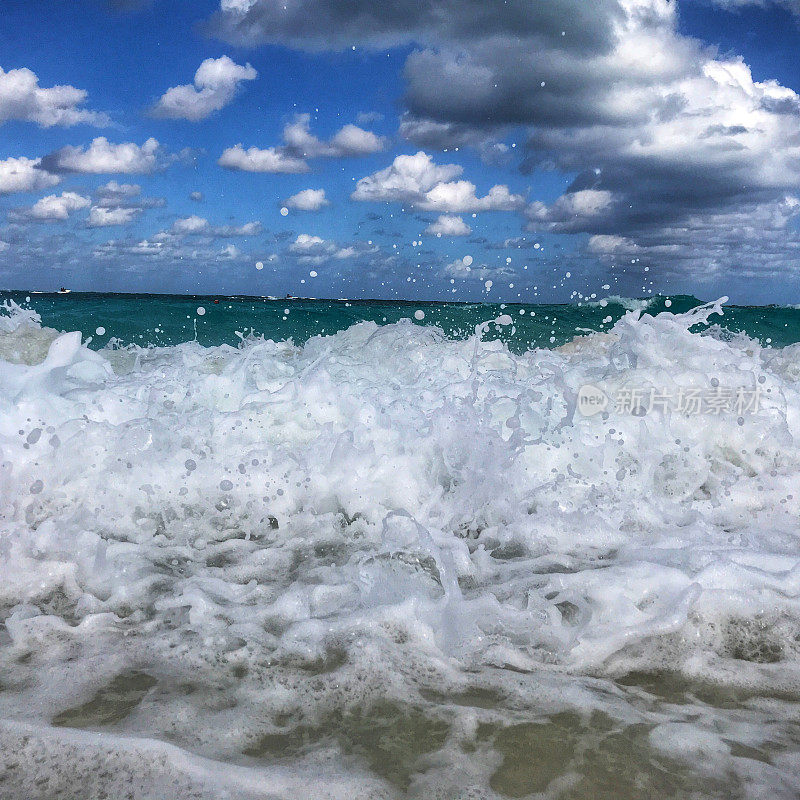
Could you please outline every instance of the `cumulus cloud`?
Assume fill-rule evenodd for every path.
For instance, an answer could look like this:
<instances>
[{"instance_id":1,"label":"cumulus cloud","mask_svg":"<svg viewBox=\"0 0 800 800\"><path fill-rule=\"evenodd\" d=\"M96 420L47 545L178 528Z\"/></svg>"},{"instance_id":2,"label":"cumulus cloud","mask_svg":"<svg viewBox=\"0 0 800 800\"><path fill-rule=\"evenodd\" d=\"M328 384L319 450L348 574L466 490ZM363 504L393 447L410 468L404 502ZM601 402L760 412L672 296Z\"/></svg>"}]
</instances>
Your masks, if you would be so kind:
<instances>
[{"instance_id":1,"label":"cumulus cloud","mask_svg":"<svg viewBox=\"0 0 800 800\"><path fill-rule=\"evenodd\" d=\"M297 193L286 199L285 206L292 209L300 211L317 211L325 206L329 205L324 189L305 189Z\"/></svg>"},{"instance_id":2,"label":"cumulus cloud","mask_svg":"<svg viewBox=\"0 0 800 800\"><path fill-rule=\"evenodd\" d=\"M95 198L87 222L87 227L93 228L106 227L129 224L139 217L147 209L165 206L165 199L159 198L141 197L141 185L122 183L113 180L95 190Z\"/></svg>"},{"instance_id":3,"label":"cumulus cloud","mask_svg":"<svg viewBox=\"0 0 800 800\"><path fill-rule=\"evenodd\" d=\"M60 182L60 178L40 168L42 160L23 157L16 158L12 157L4 160L0 160L0 195L18 192L31 192L52 187Z\"/></svg>"},{"instance_id":4,"label":"cumulus cloud","mask_svg":"<svg viewBox=\"0 0 800 800\"><path fill-rule=\"evenodd\" d=\"M129 238L113 239L96 246L92 255L101 264L124 264L126 268L135 263L139 269L157 265L160 269L172 267L185 269L187 264L205 265L216 262L243 262L251 258L233 244L226 244L220 248L219 243L210 238L204 239L192 239L188 245L183 237L160 234L144 239Z\"/></svg>"},{"instance_id":5,"label":"cumulus cloud","mask_svg":"<svg viewBox=\"0 0 800 800\"><path fill-rule=\"evenodd\" d=\"M613 209L614 195L609 191L593 189L581 189L564 194L549 206L539 201L534 201L525 211L533 226L539 224L550 230L565 231L582 230L593 227L598 219Z\"/></svg>"},{"instance_id":6,"label":"cumulus cloud","mask_svg":"<svg viewBox=\"0 0 800 800\"><path fill-rule=\"evenodd\" d=\"M105 114L80 108L87 100L87 92L69 85L59 85L49 88L40 88L38 76L28 68L22 68L5 71L0 66L0 124L10 120L33 122L41 127L66 126L85 124L102 127L110 124L110 120Z\"/></svg>"},{"instance_id":7,"label":"cumulus cloud","mask_svg":"<svg viewBox=\"0 0 800 800\"><path fill-rule=\"evenodd\" d=\"M180 218L173 223L169 233L176 236L185 236L200 235L215 238L221 238L259 235L262 231L262 226L260 222L255 221L236 226L227 225L221 226L213 226L204 218L194 215L184 218Z\"/></svg>"},{"instance_id":8,"label":"cumulus cloud","mask_svg":"<svg viewBox=\"0 0 800 800\"><path fill-rule=\"evenodd\" d=\"M245 237L256 236L262 233L263 227L259 221L253 221L237 226L211 226L211 235L217 237Z\"/></svg>"},{"instance_id":9,"label":"cumulus cloud","mask_svg":"<svg viewBox=\"0 0 800 800\"><path fill-rule=\"evenodd\" d=\"M384 138L352 124L345 125L329 140L323 141L310 132L310 114L299 114L283 128L283 145L264 149L252 147L245 151L240 143L224 151L219 161L220 165L227 168L256 172L301 173L311 170L306 159L327 158L343 158L369 155L384 150L387 144Z\"/></svg>"},{"instance_id":10,"label":"cumulus cloud","mask_svg":"<svg viewBox=\"0 0 800 800\"><path fill-rule=\"evenodd\" d=\"M347 245L341 245L334 241L327 240L315 235L302 233L289 245L287 252L294 257L298 264L306 266L320 266L332 260L343 261L358 257L363 258L377 253L378 249L373 245L358 242Z\"/></svg>"},{"instance_id":11,"label":"cumulus cloud","mask_svg":"<svg viewBox=\"0 0 800 800\"><path fill-rule=\"evenodd\" d=\"M289 251L297 253L307 253L322 248L326 248L332 246L332 244L317 236L306 234L300 234L290 246Z\"/></svg>"},{"instance_id":12,"label":"cumulus cloud","mask_svg":"<svg viewBox=\"0 0 800 800\"><path fill-rule=\"evenodd\" d=\"M593 253L604 255L629 254L639 247L631 240L622 236L607 234L597 234L590 237L587 244L588 250Z\"/></svg>"},{"instance_id":13,"label":"cumulus cloud","mask_svg":"<svg viewBox=\"0 0 800 800\"><path fill-rule=\"evenodd\" d=\"M480 281L509 279L514 277L514 272L506 267L490 267L485 264L478 265L473 263L471 259L457 259L450 262L443 267L441 271L441 276L462 280L471 280Z\"/></svg>"},{"instance_id":14,"label":"cumulus cloud","mask_svg":"<svg viewBox=\"0 0 800 800\"><path fill-rule=\"evenodd\" d=\"M141 186L137 184L120 183L115 180L112 180L96 189L96 193L99 197L106 198L113 202L117 202L136 197L141 193Z\"/></svg>"},{"instance_id":15,"label":"cumulus cloud","mask_svg":"<svg viewBox=\"0 0 800 800\"><path fill-rule=\"evenodd\" d=\"M49 195L40 199L31 207L18 212L18 216L26 219L38 221L64 221L68 219L71 213L89 207L91 203L90 199L74 192L64 192L59 195Z\"/></svg>"},{"instance_id":16,"label":"cumulus cloud","mask_svg":"<svg viewBox=\"0 0 800 800\"><path fill-rule=\"evenodd\" d=\"M234 261L240 259L242 256L242 252L234 244L229 244L222 247L222 248L216 255L217 260L226 261Z\"/></svg>"},{"instance_id":17,"label":"cumulus cloud","mask_svg":"<svg viewBox=\"0 0 800 800\"><path fill-rule=\"evenodd\" d=\"M141 212L141 209L129 207L124 207L108 208L100 206L92 206L87 222L87 226L91 228L96 228L123 225L128 224L135 220Z\"/></svg>"},{"instance_id":18,"label":"cumulus cloud","mask_svg":"<svg viewBox=\"0 0 800 800\"><path fill-rule=\"evenodd\" d=\"M464 180L438 184L428 191L422 200L415 204L421 209L426 210L448 212L507 211L519 210L524 204L526 199L521 195L511 194L507 186L503 185L496 185L491 188L486 196L480 198L476 196L476 186L470 182Z\"/></svg>"},{"instance_id":19,"label":"cumulus cloud","mask_svg":"<svg viewBox=\"0 0 800 800\"><path fill-rule=\"evenodd\" d=\"M150 138L140 145L131 142L118 144L111 143L104 137L97 137L85 148L70 146L64 147L41 159L41 167L52 173L125 174L150 174L165 167L171 160L156 139Z\"/></svg>"},{"instance_id":20,"label":"cumulus cloud","mask_svg":"<svg viewBox=\"0 0 800 800\"><path fill-rule=\"evenodd\" d=\"M437 165L429 155L422 151L412 155L401 155L396 157L390 166L358 181L353 197L356 200L382 202L411 202L422 199L426 193L438 185L450 181L462 173L463 169L460 165Z\"/></svg>"},{"instance_id":21,"label":"cumulus cloud","mask_svg":"<svg viewBox=\"0 0 800 800\"><path fill-rule=\"evenodd\" d=\"M197 122L222 109L233 100L242 82L256 79L258 73L249 63L244 66L238 65L226 55L216 59L212 58L205 59L195 73L193 85L182 85L170 88L154 105L152 112L155 116L172 119L184 119Z\"/></svg>"},{"instance_id":22,"label":"cumulus cloud","mask_svg":"<svg viewBox=\"0 0 800 800\"><path fill-rule=\"evenodd\" d=\"M452 180L461 175L463 168L456 164L438 165L423 150L413 155L399 155L390 166L358 181L351 198L358 201L409 203L421 210L455 213L486 211L507 211L520 210L526 201L521 195L511 194L506 185L496 185L483 197L477 197L475 184L464 180Z\"/></svg>"},{"instance_id":23,"label":"cumulus cloud","mask_svg":"<svg viewBox=\"0 0 800 800\"><path fill-rule=\"evenodd\" d=\"M425 232L432 235L452 237L453 236L465 236L470 234L472 230L470 226L466 224L460 216L446 215L440 215L436 221L427 227Z\"/></svg>"},{"instance_id":24,"label":"cumulus cloud","mask_svg":"<svg viewBox=\"0 0 800 800\"><path fill-rule=\"evenodd\" d=\"M106 208L134 208L140 210L165 206L165 200L161 198L142 197L141 192L141 185L122 183L113 180L97 188L95 205Z\"/></svg>"},{"instance_id":25,"label":"cumulus cloud","mask_svg":"<svg viewBox=\"0 0 800 800\"><path fill-rule=\"evenodd\" d=\"M278 148L271 147L264 149L252 147L245 150L240 143L223 151L218 161L219 166L232 170L238 170L251 172L297 174L305 173L310 171L309 165L301 158L297 158Z\"/></svg>"},{"instance_id":26,"label":"cumulus cloud","mask_svg":"<svg viewBox=\"0 0 800 800\"><path fill-rule=\"evenodd\" d=\"M283 136L286 148L292 153L305 158L340 158L369 155L383 150L387 144L383 138L356 125L348 124L343 127L328 141L322 141L310 132L310 114L298 114L293 121L284 127Z\"/></svg>"}]
</instances>

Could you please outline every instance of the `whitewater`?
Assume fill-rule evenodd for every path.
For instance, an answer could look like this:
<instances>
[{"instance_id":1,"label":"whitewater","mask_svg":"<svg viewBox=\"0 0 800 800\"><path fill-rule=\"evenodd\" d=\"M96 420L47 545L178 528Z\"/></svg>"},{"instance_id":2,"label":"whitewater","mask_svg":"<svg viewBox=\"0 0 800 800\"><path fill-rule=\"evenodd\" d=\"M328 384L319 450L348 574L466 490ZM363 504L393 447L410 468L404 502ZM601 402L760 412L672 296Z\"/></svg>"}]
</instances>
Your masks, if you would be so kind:
<instances>
[{"instance_id":1,"label":"whitewater","mask_svg":"<svg viewBox=\"0 0 800 800\"><path fill-rule=\"evenodd\" d=\"M361 322L302 342L242 335L238 344L104 345L46 326L34 311L9 302L0 316L0 796L6 800L70 798L465 798L798 797L800 775L800 344L776 345L724 329L726 308L718 302L678 313L637 308L563 346L514 349L489 333L515 324L508 310L458 338L431 324ZM685 413L666 406L583 415L577 397L586 385L617 391L742 390L758 394L759 403L741 413Z\"/></svg>"}]
</instances>

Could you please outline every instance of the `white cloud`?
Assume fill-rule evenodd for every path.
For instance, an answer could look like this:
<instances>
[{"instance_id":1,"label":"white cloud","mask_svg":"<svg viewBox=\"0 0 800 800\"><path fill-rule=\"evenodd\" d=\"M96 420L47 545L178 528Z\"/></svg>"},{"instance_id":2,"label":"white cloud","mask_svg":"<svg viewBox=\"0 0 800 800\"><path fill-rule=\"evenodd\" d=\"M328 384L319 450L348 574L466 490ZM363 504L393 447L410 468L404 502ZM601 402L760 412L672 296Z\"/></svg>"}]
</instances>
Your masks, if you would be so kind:
<instances>
[{"instance_id":1,"label":"white cloud","mask_svg":"<svg viewBox=\"0 0 800 800\"><path fill-rule=\"evenodd\" d=\"M608 211L612 208L614 199L612 193L604 190L586 189L567 193L561 196L550 206L535 200L526 210L526 214L533 224L540 224L550 229L581 228Z\"/></svg>"},{"instance_id":2,"label":"white cloud","mask_svg":"<svg viewBox=\"0 0 800 800\"><path fill-rule=\"evenodd\" d=\"M324 189L305 189L286 199L285 204L288 207L300 211L316 211L329 204Z\"/></svg>"},{"instance_id":3,"label":"white cloud","mask_svg":"<svg viewBox=\"0 0 800 800\"><path fill-rule=\"evenodd\" d=\"M297 258L298 263L305 265L321 265L333 259L341 261L358 256L369 256L379 252L374 245L369 245L361 242L343 246L315 235L305 234L299 234L289 246L288 251Z\"/></svg>"},{"instance_id":4,"label":"white cloud","mask_svg":"<svg viewBox=\"0 0 800 800\"><path fill-rule=\"evenodd\" d=\"M31 207L20 214L26 218L41 221L62 221L67 220L72 212L86 208L91 205L90 199L74 192L64 192L60 195L49 195L40 199Z\"/></svg>"},{"instance_id":5,"label":"white cloud","mask_svg":"<svg viewBox=\"0 0 800 800\"><path fill-rule=\"evenodd\" d=\"M233 244L227 244L217 253L217 260L226 261L230 261L240 259L243 253Z\"/></svg>"},{"instance_id":6,"label":"white cloud","mask_svg":"<svg viewBox=\"0 0 800 800\"><path fill-rule=\"evenodd\" d=\"M196 215L193 215L186 218L179 219L174 222L172 228L172 232L178 235L189 235L201 233L207 231L210 227L207 220Z\"/></svg>"},{"instance_id":7,"label":"white cloud","mask_svg":"<svg viewBox=\"0 0 800 800\"><path fill-rule=\"evenodd\" d=\"M42 160L23 157L0 160L0 195L16 192L29 192L49 188L59 183L61 178L39 168Z\"/></svg>"},{"instance_id":8,"label":"white cloud","mask_svg":"<svg viewBox=\"0 0 800 800\"><path fill-rule=\"evenodd\" d=\"M144 210L164 206L165 202L163 198L150 198L141 196L141 187L137 184L120 183L112 180L97 189L95 193L96 197L87 220L87 227L94 228L128 224L140 216Z\"/></svg>"},{"instance_id":9,"label":"white cloud","mask_svg":"<svg viewBox=\"0 0 800 800\"><path fill-rule=\"evenodd\" d=\"M469 235L472 230L470 226L466 224L460 216L446 215L440 215L438 219L427 228L425 232L432 235L452 237L450 236L462 236Z\"/></svg>"},{"instance_id":10,"label":"white cloud","mask_svg":"<svg viewBox=\"0 0 800 800\"><path fill-rule=\"evenodd\" d=\"M101 197L110 199L114 201L118 201L138 196L141 191L141 186L137 184L129 184L125 183L121 184L114 180L112 180L98 188L96 194Z\"/></svg>"},{"instance_id":11,"label":"white cloud","mask_svg":"<svg viewBox=\"0 0 800 800\"><path fill-rule=\"evenodd\" d=\"M246 13L255 3L255 0L221 0L221 9L226 12Z\"/></svg>"},{"instance_id":12,"label":"white cloud","mask_svg":"<svg viewBox=\"0 0 800 800\"><path fill-rule=\"evenodd\" d=\"M36 123L41 127L64 126L71 126L82 123L97 126L105 126L111 123L105 114L78 108L86 101L87 92L69 85L60 85L49 88L39 88L37 75L28 68L12 69L6 72L0 66L0 124L10 120L26 121Z\"/></svg>"},{"instance_id":13,"label":"white cloud","mask_svg":"<svg viewBox=\"0 0 800 800\"><path fill-rule=\"evenodd\" d=\"M300 234L290 246L289 251L297 253L308 253L317 250L331 247L333 243L330 243L318 236L306 234Z\"/></svg>"},{"instance_id":14,"label":"white cloud","mask_svg":"<svg viewBox=\"0 0 800 800\"><path fill-rule=\"evenodd\" d=\"M351 124L345 125L328 141L322 141L310 132L310 114L298 114L283 130L284 145L262 149L251 147L245 151L240 143L225 150L218 162L222 167L254 172L279 173L303 173L311 170L306 159L323 158L339 158L363 156L382 151L386 146L386 140L382 137Z\"/></svg>"},{"instance_id":15,"label":"white cloud","mask_svg":"<svg viewBox=\"0 0 800 800\"><path fill-rule=\"evenodd\" d=\"M163 151L157 140L151 137L140 146L132 142L117 144L110 143L105 137L96 137L87 148L67 146L42 159L42 164L47 170L55 173L64 172L98 174L108 173L143 174L150 174L163 167L166 161Z\"/></svg>"},{"instance_id":16,"label":"white cloud","mask_svg":"<svg viewBox=\"0 0 800 800\"><path fill-rule=\"evenodd\" d=\"M249 63L245 66L238 65L227 56L223 56L217 59L209 58L203 61L194 76L194 85L182 85L170 88L156 103L152 111L155 116L173 119L184 119L192 121L200 121L226 106L235 96L242 81L254 80L257 76L257 72Z\"/></svg>"},{"instance_id":17,"label":"white cloud","mask_svg":"<svg viewBox=\"0 0 800 800\"><path fill-rule=\"evenodd\" d=\"M358 181L352 199L359 201L410 203L422 210L457 213L498 210L505 211L518 210L524 206L524 196L511 194L506 185L495 185L485 197L477 197L475 185L468 181L454 181L464 170L459 164L436 165L431 157L422 150L414 155L403 155L396 157L390 166Z\"/></svg>"},{"instance_id":18,"label":"white cloud","mask_svg":"<svg viewBox=\"0 0 800 800\"><path fill-rule=\"evenodd\" d=\"M96 206L110 209L115 208L131 208L139 210L164 206L166 201L162 198L141 197L141 187L137 184L121 184L113 180L96 189Z\"/></svg>"},{"instance_id":19,"label":"white cloud","mask_svg":"<svg viewBox=\"0 0 800 800\"><path fill-rule=\"evenodd\" d=\"M512 211L521 209L525 203L525 198L521 195L512 195L506 185L497 185L492 187L487 195L480 198L476 196L476 186L468 181L456 181L436 185L419 201L414 204L422 210L438 211L456 213L487 211Z\"/></svg>"},{"instance_id":20,"label":"white cloud","mask_svg":"<svg viewBox=\"0 0 800 800\"><path fill-rule=\"evenodd\" d=\"M616 235L608 234L598 234L590 237L587 246L590 252L598 254L607 255L622 252L629 253L637 247L629 238Z\"/></svg>"},{"instance_id":21,"label":"white cloud","mask_svg":"<svg viewBox=\"0 0 800 800\"><path fill-rule=\"evenodd\" d=\"M432 157L420 151L414 155L401 155L396 157L390 166L358 181L352 199L362 201L387 202L412 202L419 199L438 184L451 180L462 173L463 169L460 165L438 165L434 163Z\"/></svg>"},{"instance_id":22,"label":"white cloud","mask_svg":"<svg viewBox=\"0 0 800 800\"><path fill-rule=\"evenodd\" d=\"M369 155L384 150L386 145L385 139L371 132L351 124L345 125L327 142L319 139L310 132L310 114L298 114L293 121L284 127L283 138L287 148L305 158L339 158Z\"/></svg>"},{"instance_id":23,"label":"white cloud","mask_svg":"<svg viewBox=\"0 0 800 800\"><path fill-rule=\"evenodd\" d=\"M508 279L514 277L514 272L506 267L491 268L484 264L478 265L468 264L462 259L457 259L447 264L441 271L441 274L446 277L464 280L475 280L479 281Z\"/></svg>"},{"instance_id":24,"label":"white cloud","mask_svg":"<svg viewBox=\"0 0 800 800\"><path fill-rule=\"evenodd\" d=\"M131 207L120 207L110 208L99 206L93 206L90 211L87 221L87 226L92 228L105 227L128 224L136 219L141 212L141 208Z\"/></svg>"},{"instance_id":25,"label":"white cloud","mask_svg":"<svg viewBox=\"0 0 800 800\"><path fill-rule=\"evenodd\" d=\"M308 164L301 158L294 157L279 149L272 147L261 149L254 147L245 150L240 143L233 147L226 149L218 160L219 165L228 169L252 172L298 174L305 173L310 170Z\"/></svg>"},{"instance_id":26,"label":"white cloud","mask_svg":"<svg viewBox=\"0 0 800 800\"><path fill-rule=\"evenodd\" d=\"M183 236L200 235L215 238L224 238L238 236L252 236L259 235L262 231L262 226L260 222L254 221L238 226L213 226L204 218L194 215L184 218L180 218L174 222L169 232L158 235L163 237L169 235L181 237Z\"/></svg>"},{"instance_id":27,"label":"white cloud","mask_svg":"<svg viewBox=\"0 0 800 800\"><path fill-rule=\"evenodd\" d=\"M215 261L242 261L251 257L229 242L222 246L211 238L194 238L187 242L183 237L162 233L146 239L113 239L98 245L93 252L93 257L110 264L121 264L128 268L137 261L147 264L172 265L176 267L184 267L188 264L205 265Z\"/></svg>"}]
</instances>

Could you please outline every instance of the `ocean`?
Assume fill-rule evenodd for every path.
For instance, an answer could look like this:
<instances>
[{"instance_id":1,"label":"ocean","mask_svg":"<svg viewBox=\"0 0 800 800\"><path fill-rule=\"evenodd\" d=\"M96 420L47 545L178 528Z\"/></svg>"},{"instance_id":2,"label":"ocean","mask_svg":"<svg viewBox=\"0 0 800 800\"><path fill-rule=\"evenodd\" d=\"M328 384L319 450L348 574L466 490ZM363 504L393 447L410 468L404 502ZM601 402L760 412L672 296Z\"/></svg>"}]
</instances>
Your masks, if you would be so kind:
<instances>
[{"instance_id":1,"label":"ocean","mask_svg":"<svg viewBox=\"0 0 800 800\"><path fill-rule=\"evenodd\" d=\"M554 347L570 341L577 335L608 330L628 311L685 313L703 303L692 296L655 297L644 299L612 297L571 304L513 304L422 302L402 301L293 299L250 297L73 293L63 295L0 291L0 303L11 301L40 314L43 325L64 331L81 331L92 350L115 345L166 346L195 341L204 346L239 345L246 335L304 344L311 336L336 334L362 321L385 325L404 321L427 326L438 326L448 337L461 339L474 335L476 326L488 324L482 334L484 339L502 339L515 354L534 347ZM744 332L766 344L782 346L800 341L800 307L784 306L725 307L725 316L716 321L728 332ZM512 325L498 327L491 322L504 314L512 317Z\"/></svg>"},{"instance_id":2,"label":"ocean","mask_svg":"<svg viewBox=\"0 0 800 800\"><path fill-rule=\"evenodd\" d=\"M396 798L494 800L501 798L797 798L800 782L800 308L739 307L687 297L609 298L573 305L472 304L5 292L0 313L0 798L38 798Z\"/></svg>"}]
</instances>

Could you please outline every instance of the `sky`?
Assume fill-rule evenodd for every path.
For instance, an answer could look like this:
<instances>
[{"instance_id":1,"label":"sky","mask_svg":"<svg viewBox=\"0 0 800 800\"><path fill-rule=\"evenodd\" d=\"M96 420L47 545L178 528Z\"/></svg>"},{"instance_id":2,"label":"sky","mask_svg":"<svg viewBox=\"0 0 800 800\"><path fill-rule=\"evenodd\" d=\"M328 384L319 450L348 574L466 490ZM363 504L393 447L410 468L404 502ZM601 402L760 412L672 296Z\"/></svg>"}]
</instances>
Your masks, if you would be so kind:
<instances>
[{"instance_id":1,"label":"sky","mask_svg":"<svg viewBox=\"0 0 800 800\"><path fill-rule=\"evenodd\" d=\"M736 303L800 303L800 0L343 0L4 0L0 29L0 288L332 297L559 302L614 295L691 294L707 300L727 295Z\"/></svg>"}]
</instances>

